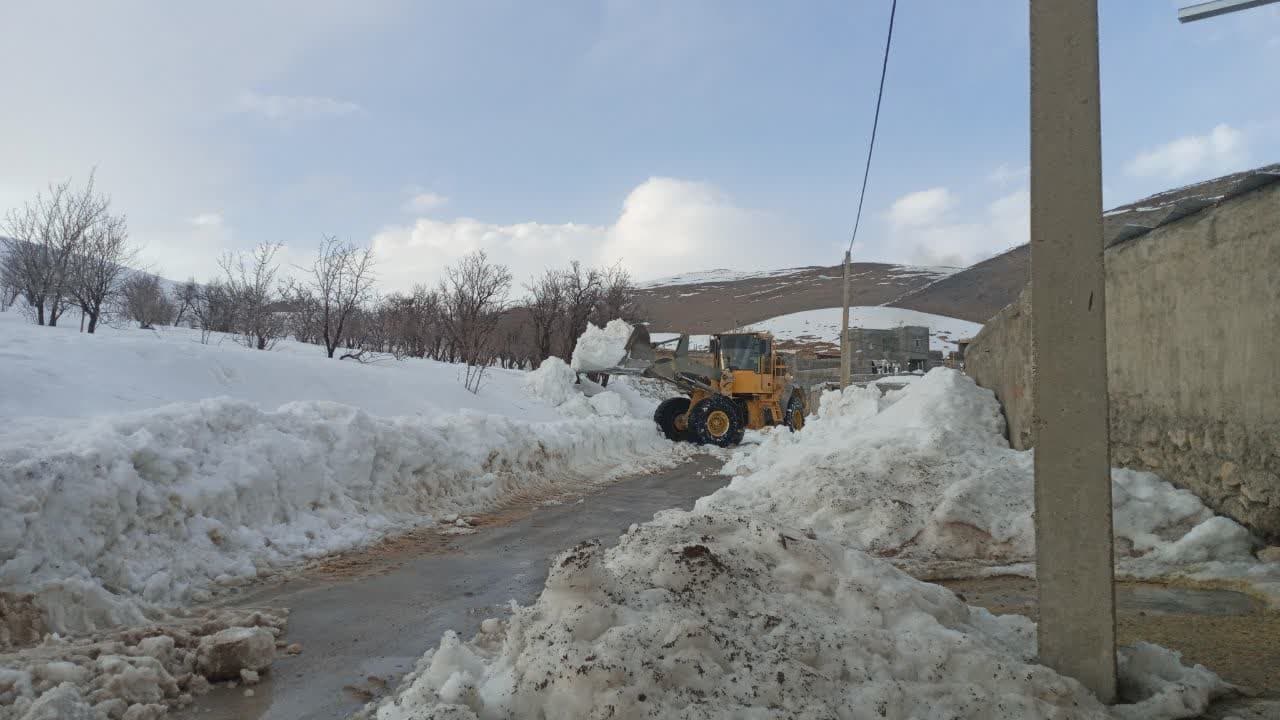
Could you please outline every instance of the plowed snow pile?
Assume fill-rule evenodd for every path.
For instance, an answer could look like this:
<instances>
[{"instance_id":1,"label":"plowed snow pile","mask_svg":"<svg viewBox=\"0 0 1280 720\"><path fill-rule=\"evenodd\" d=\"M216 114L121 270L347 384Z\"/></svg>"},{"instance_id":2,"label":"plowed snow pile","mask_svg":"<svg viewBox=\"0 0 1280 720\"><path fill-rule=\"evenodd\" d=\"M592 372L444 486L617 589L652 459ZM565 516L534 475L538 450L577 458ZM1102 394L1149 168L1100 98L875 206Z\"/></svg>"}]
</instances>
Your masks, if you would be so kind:
<instances>
[{"instance_id":1,"label":"plowed snow pile","mask_svg":"<svg viewBox=\"0 0 1280 720\"><path fill-rule=\"evenodd\" d=\"M122 622L141 622L145 605L177 605L207 599L210 586L239 584L270 568L347 549L399 528L430 523L438 516L486 509L509 492L573 478L598 477L672 463L677 456L647 421L627 418L530 423L499 416L467 413L437 418L382 418L333 403L296 403L268 412L241 401L221 399L96 420L60 422L57 433L44 433L39 426L0 437L0 584L7 590L35 593L53 631L90 630Z\"/></svg>"},{"instance_id":2,"label":"plowed snow pile","mask_svg":"<svg viewBox=\"0 0 1280 720\"><path fill-rule=\"evenodd\" d=\"M800 434L769 432L758 447L738 452L723 471L736 476L728 486L698 502L698 508L760 512L792 527L809 529L851 547L889 558L920 576L935 570L954 573L957 565L1000 566L1030 562L1034 557L1032 452L1011 450L1003 436L1003 422L995 397L958 372L937 368L907 387L881 396L877 389L852 388L823 395L819 414ZM1228 577L1248 580L1261 592L1280 592L1280 565L1258 563L1251 553L1255 541L1246 529L1228 518L1215 516L1193 493L1176 488L1152 473L1115 469L1112 474L1118 574L1137 578L1182 575L1198 578Z\"/></svg>"},{"instance_id":3,"label":"plowed snow pile","mask_svg":"<svg viewBox=\"0 0 1280 720\"><path fill-rule=\"evenodd\" d=\"M670 511L628 531L614 549L583 545L557 558L539 601L504 620L493 619L468 643L448 632L392 697L365 711L379 720L442 718L996 718L1181 718L1197 716L1226 686L1210 670L1184 667L1176 653L1145 643L1120 651L1122 705L1106 708L1078 683L1035 663L1035 625L1018 615L999 616L967 606L948 590L911 578L893 564L925 571L940 567L980 572L989 566L1027 562L1033 555L1031 454L1008 449L994 397L957 372L937 369L905 388L882 396L876 388L826 394L818 416L801 433L768 432L758 447L742 449L725 468L737 475L728 487L698 501L692 512ZM1134 575L1233 574L1261 584L1276 578L1280 569L1253 560L1249 533L1228 519L1214 517L1197 498L1147 473L1115 471L1116 527L1122 572Z\"/></svg>"},{"instance_id":4,"label":"plowed snow pile","mask_svg":"<svg viewBox=\"0 0 1280 720\"><path fill-rule=\"evenodd\" d=\"M543 593L533 606L517 609L508 621L487 620L474 640L464 643L451 633L419 662L394 697L364 712L379 720L491 718L957 718L1022 720L1036 718L1174 718L1194 715L1225 687L1209 670L1183 667L1175 654L1148 644L1125 649L1120 659L1125 702L1110 712L1077 682L1035 663L1034 625L1019 615L998 616L964 605L949 590L912 579L886 562L830 542L808 538L757 517L729 513L668 511L623 536L618 546L605 552L596 544L581 545L555 559Z\"/></svg>"}]
</instances>

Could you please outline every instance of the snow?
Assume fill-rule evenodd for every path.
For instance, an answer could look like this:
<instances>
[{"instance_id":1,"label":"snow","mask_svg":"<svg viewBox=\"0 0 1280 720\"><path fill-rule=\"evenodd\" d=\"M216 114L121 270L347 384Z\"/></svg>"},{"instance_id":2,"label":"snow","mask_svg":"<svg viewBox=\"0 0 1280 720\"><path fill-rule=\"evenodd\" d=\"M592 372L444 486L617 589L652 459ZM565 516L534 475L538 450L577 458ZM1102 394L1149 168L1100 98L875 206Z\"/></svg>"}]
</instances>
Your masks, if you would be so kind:
<instances>
[{"instance_id":1,"label":"snow","mask_svg":"<svg viewBox=\"0 0 1280 720\"><path fill-rule=\"evenodd\" d=\"M477 637L464 643L451 631L407 676L395 696L365 711L375 719L596 717L775 718L779 717L988 718L1177 718L1226 690L1224 682L1202 667L1183 667L1174 653L1147 644L1121 650L1121 681L1129 703L1110 711L1077 682L1035 663L1035 625L1019 615L998 616L966 605L947 589L915 580L888 563L822 538L811 538L756 514L668 511L628 531L612 549L585 542L554 560L545 588L534 605L516 609L508 620L487 619Z\"/></svg>"},{"instance_id":2,"label":"snow","mask_svg":"<svg viewBox=\"0 0 1280 720\"><path fill-rule=\"evenodd\" d=\"M173 622L111 632L96 638L66 638L50 634L40 644L3 656L0 671L0 720L49 720L164 717L169 709L183 707L211 688L204 662L214 638L233 639L256 638L259 642L255 653L241 653L230 647L219 656L222 674L243 677L243 667L260 665L273 649L285 625L285 612L248 609L215 609Z\"/></svg>"},{"instance_id":3,"label":"snow","mask_svg":"<svg viewBox=\"0 0 1280 720\"><path fill-rule=\"evenodd\" d=\"M580 372L598 372L614 367L621 363L626 353L625 346L633 330L632 326L620 319L610 320L602 329L589 322L584 333L579 337L572 353L570 367Z\"/></svg>"},{"instance_id":4,"label":"snow","mask_svg":"<svg viewBox=\"0 0 1280 720\"><path fill-rule=\"evenodd\" d=\"M638 289L652 289L670 286L715 283L722 283L761 278L784 277L812 270L819 269L815 266L752 272L731 270L723 268L694 272L684 273L648 281L636 284Z\"/></svg>"},{"instance_id":5,"label":"snow","mask_svg":"<svg viewBox=\"0 0 1280 720\"><path fill-rule=\"evenodd\" d=\"M200 331L183 328L161 327L153 331L105 326L93 335L79 333L77 323L53 328L35 326L15 310L0 313L0 365L7 383L0 397L0 419L36 416L67 418L106 415L225 396L252 402L267 410L295 401L332 401L361 408L373 414L433 416L468 409L530 420L553 420L559 417L550 407L529 400L521 388L524 372L490 369L478 394L467 392L461 383L461 366L414 358L397 361L391 358L365 364L326 358L321 347L284 339L272 351L251 351L227 335L215 334L208 345L200 343Z\"/></svg>"},{"instance_id":6,"label":"snow","mask_svg":"<svg viewBox=\"0 0 1280 720\"><path fill-rule=\"evenodd\" d=\"M540 394L526 392L526 381L537 385L539 373L492 370L478 395L463 390L457 366L418 360L367 365L328 359L318 347L285 342L275 351L250 350L228 340L204 346L193 331L110 330L91 337L70 328L39 328L11 313L0 313L6 391L0 399L0 538L0 590L34 594L46 630L80 633L147 621L163 609L205 601L216 593L302 561L364 545L392 532L435 523L444 515L474 514L497 506L512 492L541 490L568 483L588 485L676 463L691 451L662 439L650 420L655 402L621 379L604 388L573 386L574 372L556 358Z\"/></svg>"},{"instance_id":7,"label":"snow","mask_svg":"<svg viewBox=\"0 0 1280 720\"><path fill-rule=\"evenodd\" d=\"M735 476L728 486L697 502L699 507L766 513L781 522L838 538L844 544L887 558L918 575L957 571L957 562L975 573L978 568L1024 564L1034 559L1033 452L1010 449L1003 435L1003 420L994 395L954 370L939 367L898 391L882 396L876 388L851 388L822 395L818 417L810 420L802 434L770 433L756 447L740 449L723 470ZM1176 488L1152 473L1114 468L1112 478L1118 576L1139 579L1185 577L1194 579L1233 578L1251 582L1259 595L1280 592L1280 564L1259 564L1251 554L1255 541L1244 527L1227 518L1217 517L1192 493Z\"/></svg>"},{"instance_id":8,"label":"snow","mask_svg":"<svg viewBox=\"0 0 1280 720\"><path fill-rule=\"evenodd\" d=\"M973 572L1033 558L1031 453L1010 450L1002 435L1003 421L993 395L954 370L936 369L884 397L874 386L824 394L818 414L801 433L760 432L725 465L733 481L686 511L671 510L629 530L611 550L586 542L555 559L541 597L504 620L487 619L474 639L465 642L452 632L424 656L393 697L366 709L367 716L383 720L419 718L654 717L1121 718L1126 720L1192 717L1229 686L1203 666L1186 667L1176 653L1144 642L1120 650L1121 704L1107 709L1075 681L1036 664L1035 626L1019 615L997 616L966 605L949 591L906 575L944 563ZM1249 557L1252 541L1241 526L1211 513L1198 499L1148 473L1114 472L1120 575L1167 577L1233 569L1260 579L1280 577L1280 564L1265 566Z\"/></svg>"},{"instance_id":9,"label":"snow","mask_svg":"<svg viewBox=\"0 0 1280 720\"><path fill-rule=\"evenodd\" d=\"M956 341L974 336L983 328L982 324L908 309L880 306L852 306L850 310L850 327L859 328L889 329L904 326L922 326L930 328L930 349L946 351L956 350ZM771 332L777 340L824 342L838 345L842 308L826 308L787 314L752 324L749 329Z\"/></svg>"}]
</instances>

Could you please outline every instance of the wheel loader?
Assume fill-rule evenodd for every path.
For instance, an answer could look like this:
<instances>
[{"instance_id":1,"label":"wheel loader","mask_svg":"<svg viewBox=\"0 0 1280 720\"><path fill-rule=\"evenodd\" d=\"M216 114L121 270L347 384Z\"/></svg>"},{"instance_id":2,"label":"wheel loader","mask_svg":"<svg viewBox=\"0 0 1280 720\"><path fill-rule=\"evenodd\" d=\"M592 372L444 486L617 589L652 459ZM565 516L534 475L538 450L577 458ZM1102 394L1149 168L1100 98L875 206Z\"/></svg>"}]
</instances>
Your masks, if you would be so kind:
<instances>
[{"instance_id":1,"label":"wheel loader","mask_svg":"<svg viewBox=\"0 0 1280 720\"><path fill-rule=\"evenodd\" d=\"M713 363L709 365L690 357L688 334L655 345L659 346L676 343L672 357L658 357L646 327L636 326L626 345L626 354L619 366L607 370L609 374L635 375L664 381L679 389L683 395L665 400L655 412L654 420L667 438L726 447L740 443L746 430L783 425L794 431L802 429L808 409L803 389L794 384L787 361L775 350L772 336L767 333L724 333L711 336L709 354Z\"/></svg>"}]
</instances>

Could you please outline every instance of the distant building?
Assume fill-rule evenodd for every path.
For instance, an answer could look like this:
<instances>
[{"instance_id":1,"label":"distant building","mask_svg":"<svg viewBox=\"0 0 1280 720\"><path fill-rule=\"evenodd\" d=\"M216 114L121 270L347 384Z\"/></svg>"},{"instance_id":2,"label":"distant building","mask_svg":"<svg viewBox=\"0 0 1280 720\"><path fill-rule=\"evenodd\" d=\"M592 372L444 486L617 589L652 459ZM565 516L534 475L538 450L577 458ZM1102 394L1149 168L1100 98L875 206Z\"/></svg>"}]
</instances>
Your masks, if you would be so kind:
<instances>
[{"instance_id":1,"label":"distant building","mask_svg":"<svg viewBox=\"0 0 1280 720\"><path fill-rule=\"evenodd\" d=\"M849 339L851 370L854 374L867 373L881 373L894 370L901 371L927 370L940 362L940 355L934 359L930 352L930 329L922 326L905 326L889 329L849 328Z\"/></svg>"}]
</instances>

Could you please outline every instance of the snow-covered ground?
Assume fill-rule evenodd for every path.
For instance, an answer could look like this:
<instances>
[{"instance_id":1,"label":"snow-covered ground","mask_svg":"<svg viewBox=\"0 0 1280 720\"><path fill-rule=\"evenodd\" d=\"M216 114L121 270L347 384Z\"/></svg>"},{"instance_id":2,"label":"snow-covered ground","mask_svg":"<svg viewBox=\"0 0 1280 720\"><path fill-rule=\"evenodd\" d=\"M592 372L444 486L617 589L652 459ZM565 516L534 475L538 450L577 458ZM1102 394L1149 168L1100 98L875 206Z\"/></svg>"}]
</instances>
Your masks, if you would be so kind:
<instances>
[{"instance_id":1,"label":"snow-covered ground","mask_svg":"<svg viewBox=\"0 0 1280 720\"><path fill-rule=\"evenodd\" d=\"M0 313L0 363L6 386L0 401L0 590L35 593L47 630L84 631L143 620L156 609L204 600L219 587L240 584L275 568L364 544L393 531L490 508L511 492L556 483L591 483L676 462L690 451L661 439L650 420L655 401L621 380L607 390L587 385L591 399L573 386L573 371L558 375L549 386L563 397L554 403L529 393L524 372L493 370L478 395L462 389L457 366L421 360L364 364L328 359L318 347L286 342L271 351L249 350L227 337L205 346L191 330L105 329L97 335L31 325L14 312Z\"/></svg>"},{"instance_id":2,"label":"snow-covered ground","mask_svg":"<svg viewBox=\"0 0 1280 720\"><path fill-rule=\"evenodd\" d=\"M551 408L526 396L521 389L523 372L490 369L479 395L462 388L460 366L413 358L399 361L389 358L369 364L329 359L318 346L283 339L272 351L250 351L229 335L215 334L206 346L195 329L163 327L148 332L132 327L101 327L94 336L80 333L73 317L64 320L68 325L51 328L34 326L16 310L0 312L0 363L6 387L0 395L0 418L39 416L64 418L108 415L224 396L244 400L270 410L293 401L330 401L358 407L372 414L433 416L465 409L531 420L555 420L558 416Z\"/></svg>"},{"instance_id":3,"label":"snow-covered ground","mask_svg":"<svg viewBox=\"0 0 1280 720\"><path fill-rule=\"evenodd\" d=\"M613 550L590 544L571 549L555 561L541 597L506 620L490 619L470 642L447 633L439 647L427 653L394 696L367 711L380 720L423 718L645 717L1132 718L1192 718L1227 687L1210 670L1183 666L1175 653L1144 643L1120 651L1122 705L1106 708L1076 682L1035 663L1035 625L1021 616L997 616L967 606L948 590L911 578L894 565L921 573L938 566L979 574L995 565L1021 564L1033 556L1031 453L1008 449L994 396L957 372L938 368L900 390L854 389L824 395L819 413L801 433L767 432L756 447L743 447L725 467L732 483L697 502L693 511L668 511L628 531ZM1211 513L1197 498L1148 473L1115 471L1116 531L1122 576L1231 578L1264 595L1280 589L1280 564L1259 563L1251 554L1254 542L1243 527Z\"/></svg>"},{"instance_id":4,"label":"snow-covered ground","mask_svg":"<svg viewBox=\"0 0 1280 720\"><path fill-rule=\"evenodd\" d=\"M888 329L910 325L930 328L930 349L947 352L957 349L957 341L972 337L982 328L982 324L906 309L881 306L856 306L850 308L850 328ZM776 339L800 342L818 342L835 344L838 348L842 308L826 308L789 314L752 324L749 329L771 332Z\"/></svg>"}]
</instances>

